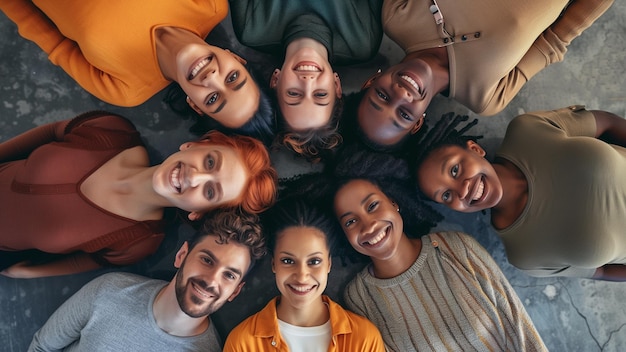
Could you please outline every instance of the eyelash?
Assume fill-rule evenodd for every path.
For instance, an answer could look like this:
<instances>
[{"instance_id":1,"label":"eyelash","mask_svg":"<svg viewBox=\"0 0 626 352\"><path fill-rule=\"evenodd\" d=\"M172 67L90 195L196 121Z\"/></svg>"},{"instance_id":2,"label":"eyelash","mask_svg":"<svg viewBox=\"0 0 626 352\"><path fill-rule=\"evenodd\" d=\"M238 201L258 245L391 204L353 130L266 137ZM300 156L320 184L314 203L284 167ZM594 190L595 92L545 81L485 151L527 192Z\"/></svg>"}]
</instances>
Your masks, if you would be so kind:
<instances>
[{"instance_id":1,"label":"eyelash","mask_svg":"<svg viewBox=\"0 0 626 352\"><path fill-rule=\"evenodd\" d=\"M215 103L219 98L219 94L217 93L212 93L208 98L205 105L211 105Z\"/></svg>"},{"instance_id":2,"label":"eyelash","mask_svg":"<svg viewBox=\"0 0 626 352\"><path fill-rule=\"evenodd\" d=\"M376 93L379 98L385 101L388 101L389 100L388 96L381 91L380 90L376 90Z\"/></svg>"},{"instance_id":3,"label":"eyelash","mask_svg":"<svg viewBox=\"0 0 626 352\"><path fill-rule=\"evenodd\" d=\"M228 77L226 83L232 83L236 81L239 77L239 73L237 70L230 75Z\"/></svg>"}]
</instances>

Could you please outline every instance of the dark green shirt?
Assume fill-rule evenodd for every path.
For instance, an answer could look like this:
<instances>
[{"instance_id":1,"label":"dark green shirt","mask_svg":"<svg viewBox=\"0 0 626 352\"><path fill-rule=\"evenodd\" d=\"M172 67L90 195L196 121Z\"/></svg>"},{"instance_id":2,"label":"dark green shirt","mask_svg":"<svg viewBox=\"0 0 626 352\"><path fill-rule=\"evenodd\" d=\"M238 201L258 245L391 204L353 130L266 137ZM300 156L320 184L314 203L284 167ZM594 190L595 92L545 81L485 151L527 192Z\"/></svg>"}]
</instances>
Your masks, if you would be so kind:
<instances>
[{"instance_id":1,"label":"dark green shirt","mask_svg":"<svg viewBox=\"0 0 626 352\"><path fill-rule=\"evenodd\" d=\"M342 65L351 64L367 61L372 58L378 51L382 38L381 14L382 0L322 0L316 1L304 0L229 0L232 21L235 34L242 44L263 52L282 56L288 44L294 40L305 37L317 40L328 49L330 63Z\"/></svg>"}]
</instances>

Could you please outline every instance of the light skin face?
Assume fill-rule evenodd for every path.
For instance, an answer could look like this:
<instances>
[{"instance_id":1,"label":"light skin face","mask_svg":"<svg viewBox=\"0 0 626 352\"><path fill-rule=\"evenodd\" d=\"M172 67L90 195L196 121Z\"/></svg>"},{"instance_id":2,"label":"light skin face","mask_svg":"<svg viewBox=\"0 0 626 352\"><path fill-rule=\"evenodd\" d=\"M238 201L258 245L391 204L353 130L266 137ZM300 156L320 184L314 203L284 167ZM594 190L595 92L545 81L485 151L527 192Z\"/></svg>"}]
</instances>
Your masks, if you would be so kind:
<instances>
[{"instance_id":1,"label":"light skin face","mask_svg":"<svg viewBox=\"0 0 626 352\"><path fill-rule=\"evenodd\" d=\"M281 70L275 69L270 82L270 88L276 89L280 111L291 130L298 131L321 127L327 124L330 119L335 102L342 94L340 78L332 69L327 59L314 50L307 48L302 48L294 54L286 58Z\"/></svg>"},{"instance_id":2,"label":"light skin face","mask_svg":"<svg viewBox=\"0 0 626 352\"><path fill-rule=\"evenodd\" d=\"M503 192L501 183L492 164L484 158L485 152L478 144L472 141L467 141L467 148L454 145L442 147L430 154L418 169L418 185L424 194L433 200L457 211L464 212L474 212L495 207L501 201Z\"/></svg>"},{"instance_id":3,"label":"light skin face","mask_svg":"<svg viewBox=\"0 0 626 352\"><path fill-rule=\"evenodd\" d=\"M349 182L339 189L334 198L334 206L335 214L348 240L354 249L364 255L381 260L391 259L397 251L399 243L403 236L403 222L396 204L390 199L374 184L365 180L356 179Z\"/></svg>"},{"instance_id":4,"label":"light skin face","mask_svg":"<svg viewBox=\"0 0 626 352\"><path fill-rule=\"evenodd\" d=\"M260 90L244 66L245 60L227 50L205 44L194 44L186 45L176 56L176 67L174 80L178 83L189 98L187 102L197 113L208 115L226 127L233 128L238 128L247 123L258 109L260 98Z\"/></svg>"},{"instance_id":5,"label":"light skin face","mask_svg":"<svg viewBox=\"0 0 626 352\"><path fill-rule=\"evenodd\" d=\"M248 175L243 161L238 152L231 148L226 146L212 144L206 140L199 142L188 142L181 145L179 152L173 154L157 167L153 175L152 182L154 190L160 195L165 198L174 206L190 212L189 216L190 220L197 220L207 211L225 205L232 204L240 198L248 181Z\"/></svg>"},{"instance_id":6,"label":"light skin face","mask_svg":"<svg viewBox=\"0 0 626 352\"><path fill-rule=\"evenodd\" d=\"M226 244L220 244L216 243L217 236L208 235L190 251L186 241L176 255L175 266L179 269L176 275L175 292L181 310L191 317L197 318L209 315L218 310L225 302L233 300L240 292L244 284L243 278L251 263L248 247L232 241Z\"/></svg>"},{"instance_id":7,"label":"light skin face","mask_svg":"<svg viewBox=\"0 0 626 352\"><path fill-rule=\"evenodd\" d=\"M281 295L280 307L296 311L310 309L317 303L321 303L321 296L327 285L328 275L332 265L329 251L324 234L318 228L297 226L286 228L279 233L272 260L272 269L275 274L276 283Z\"/></svg>"},{"instance_id":8,"label":"light skin face","mask_svg":"<svg viewBox=\"0 0 626 352\"><path fill-rule=\"evenodd\" d=\"M382 73L371 78L364 86L367 90L358 107L358 122L361 129L367 138L379 145L392 146L400 142L408 135L416 133L422 126L425 112L432 99L439 92L432 92L428 84L433 79L432 69L422 60L412 60L407 62L403 62L392 66Z\"/></svg>"}]
</instances>

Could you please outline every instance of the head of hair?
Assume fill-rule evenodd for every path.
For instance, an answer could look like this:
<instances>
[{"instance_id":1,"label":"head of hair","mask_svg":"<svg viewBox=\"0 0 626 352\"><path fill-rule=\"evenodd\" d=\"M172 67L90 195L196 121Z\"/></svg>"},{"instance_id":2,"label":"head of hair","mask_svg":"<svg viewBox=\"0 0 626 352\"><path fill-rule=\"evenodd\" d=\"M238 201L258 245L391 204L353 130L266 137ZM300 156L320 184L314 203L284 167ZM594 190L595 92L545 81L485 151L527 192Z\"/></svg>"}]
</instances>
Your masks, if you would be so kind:
<instances>
[{"instance_id":1,"label":"head of hair","mask_svg":"<svg viewBox=\"0 0 626 352\"><path fill-rule=\"evenodd\" d=\"M317 205L306 201L299 197L288 197L279 201L275 206L262 215L264 227L267 233L268 251L273 254L279 237L284 230L291 227L309 227L317 229L324 234L327 246L331 255L335 252L336 227L333 219L330 214Z\"/></svg>"},{"instance_id":2,"label":"head of hair","mask_svg":"<svg viewBox=\"0 0 626 352\"><path fill-rule=\"evenodd\" d=\"M420 166L426 159L430 155L435 151L443 147L453 145L459 146L463 148L467 148L467 142L471 140L476 141L483 137L480 135L466 135L466 132L478 123L478 119L474 119L458 129L456 128L462 123L468 121L469 117L466 115L456 115L453 111L443 115L430 130L427 126L421 127L424 131L415 142L411 149L409 158L411 172L414 178Z\"/></svg>"},{"instance_id":3,"label":"head of hair","mask_svg":"<svg viewBox=\"0 0 626 352\"><path fill-rule=\"evenodd\" d=\"M250 265L246 273L252 269L255 263L265 255L267 251L265 240L259 224L259 217L254 214L247 213L238 209L232 209L224 211L218 212L209 217L204 217L203 222L201 227L188 242L189 252L200 242L204 240L207 236L216 236L215 242L221 245L231 242L248 247L250 255Z\"/></svg>"},{"instance_id":4,"label":"head of hair","mask_svg":"<svg viewBox=\"0 0 626 352\"><path fill-rule=\"evenodd\" d=\"M251 77L258 87L260 92L259 105L257 109L248 121L243 125L238 128L228 128L222 125L211 117L206 115L200 115L190 107L186 100L187 95L177 82L172 82L168 88L165 95L164 100L174 112L186 119L191 118L195 120L195 124L190 127L191 132L197 134L201 134L208 130L215 129L229 133L235 133L253 137L261 140L264 144L269 146L275 138L275 113L270 95L269 88L258 79L258 76L251 67L245 66L249 72Z\"/></svg>"},{"instance_id":5,"label":"head of hair","mask_svg":"<svg viewBox=\"0 0 626 352\"><path fill-rule=\"evenodd\" d=\"M277 174L271 163L269 153L264 145L258 140L247 136L235 135L227 135L218 131L210 131L201 137L202 140L207 140L213 144L229 147L234 149L242 160L248 175L248 180L243 192L242 196L231 204L226 205L226 207L239 205L243 210L252 213L259 213L269 208L275 201L277 190Z\"/></svg>"},{"instance_id":6,"label":"head of hair","mask_svg":"<svg viewBox=\"0 0 626 352\"><path fill-rule=\"evenodd\" d=\"M294 131L290 129L283 116L277 108L276 112L279 130L280 130L276 139L276 144L281 145L297 154L303 156L308 162L318 162L331 156L336 147L342 143L342 136L339 132L339 125L343 109L343 97L335 100L330 118L325 125L315 128L311 128L301 131ZM274 97L276 100L276 94L274 91Z\"/></svg>"}]
</instances>

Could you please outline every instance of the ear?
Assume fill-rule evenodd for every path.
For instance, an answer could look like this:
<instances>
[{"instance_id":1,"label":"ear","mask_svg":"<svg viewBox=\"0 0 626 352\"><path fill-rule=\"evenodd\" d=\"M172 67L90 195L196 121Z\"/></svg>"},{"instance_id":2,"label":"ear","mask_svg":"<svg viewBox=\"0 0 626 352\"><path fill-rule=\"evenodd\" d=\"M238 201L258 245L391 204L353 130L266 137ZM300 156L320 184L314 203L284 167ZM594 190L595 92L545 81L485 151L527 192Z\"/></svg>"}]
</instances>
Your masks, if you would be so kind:
<instances>
[{"instance_id":1,"label":"ear","mask_svg":"<svg viewBox=\"0 0 626 352\"><path fill-rule=\"evenodd\" d=\"M187 104L197 113L200 115L204 115L204 112L191 100L189 96L187 96L186 99Z\"/></svg>"},{"instance_id":2,"label":"ear","mask_svg":"<svg viewBox=\"0 0 626 352\"><path fill-rule=\"evenodd\" d=\"M410 133L410 134L414 134L418 132L421 128L424 122L425 118L423 115L419 117L419 118L415 125L411 128Z\"/></svg>"},{"instance_id":3,"label":"ear","mask_svg":"<svg viewBox=\"0 0 626 352\"><path fill-rule=\"evenodd\" d=\"M241 290L245 284L246 283L242 281L237 287L233 293L231 294L227 300L229 301L227 302L233 302L231 301L235 299L234 298L238 296L241 291Z\"/></svg>"},{"instance_id":4,"label":"ear","mask_svg":"<svg viewBox=\"0 0 626 352\"><path fill-rule=\"evenodd\" d=\"M365 81L361 87L361 91L362 90L369 88L373 83L376 79L382 75L382 72L378 71L380 72L378 72L371 76Z\"/></svg>"},{"instance_id":5,"label":"ear","mask_svg":"<svg viewBox=\"0 0 626 352\"><path fill-rule=\"evenodd\" d=\"M329 255L328 261L329 259L329 264L328 273L330 273L332 265L332 259Z\"/></svg>"},{"instance_id":6,"label":"ear","mask_svg":"<svg viewBox=\"0 0 626 352\"><path fill-rule=\"evenodd\" d=\"M174 266L179 269L182 264L188 253L188 243L189 242L185 241L176 254L175 259Z\"/></svg>"},{"instance_id":7,"label":"ear","mask_svg":"<svg viewBox=\"0 0 626 352\"><path fill-rule=\"evenodd\" d=\"M479 144L472 140L468 140L467 143L467 149L478 154L482 157L485 157L486 153L486 152Z\"/></svg>"},{"instance_id":8,"label":"ear","mask_svg":"<svg viewBox=\"0 0 626 352\"><path fill-rule=\"evenodd\" d=\"M342 95L342 88L340 79L338 74L336 72L334 73L335 89L336 97L339 99Z\"/></svg>"},{"instance_id":9,"label":"ear","mask_svg":"<svg viewBox=\"0 0 626 352\"><path fill-rule=\"evenodd\" d=\"M271 269L274 274L275 274L275 265L273 257L271 260Z\"/></svg>"},{"instance_id":10,"label":"ear","mask_svg":"<svg viewBox=\"0 0 626 352\"><path fill-rule=\"evenodd\" d=\"M200 219L204 216L205 213L203 212L197 212L193 211L195 212L190 212L188 215L188 219L192 221L196 221Z\"/></svg>"},{"instance_id":11,"label":"ear","mask_svg":"<svg viewBox=\"0 0 626 352\"><path fill-rule=\"evenodd\" d=\"M238 61L242 64L245 65L247 64L247 60L244 59L238 55L232 52L228 49L223 49L230 54Z\"/></svg>"},{"instance_id":12,"label":"ear","mask_svg":"<svg viewBox=\"0 0 626 352\"><path fill-rule=\"evenodd\" d=\"M271 89L275 89L277 85L278 80L280 76L281 70L279 69L275 69L272 74L271 78L270 79L270 83L269 85Z\"/></svg>"}]
</instances>

